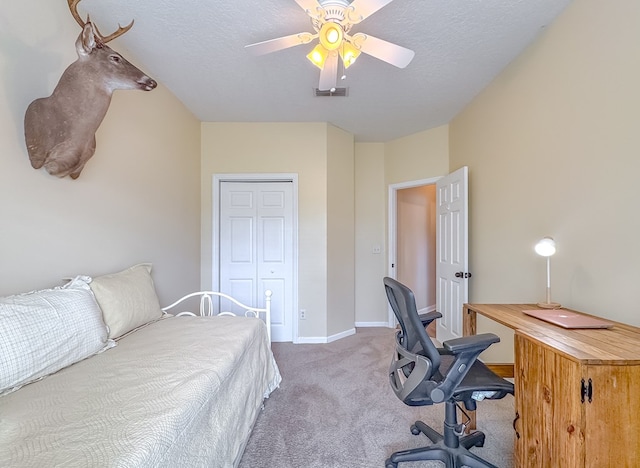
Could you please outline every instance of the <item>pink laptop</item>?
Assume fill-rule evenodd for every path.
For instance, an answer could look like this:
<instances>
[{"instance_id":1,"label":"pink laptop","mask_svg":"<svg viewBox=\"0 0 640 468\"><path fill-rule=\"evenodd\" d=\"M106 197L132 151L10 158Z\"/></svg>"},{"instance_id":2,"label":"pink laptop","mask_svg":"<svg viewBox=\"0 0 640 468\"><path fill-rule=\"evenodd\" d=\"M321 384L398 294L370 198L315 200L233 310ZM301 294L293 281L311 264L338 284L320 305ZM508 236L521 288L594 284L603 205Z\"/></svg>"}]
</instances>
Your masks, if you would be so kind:
<instances>
[{"instance_id":1,"label":"pink laptop","mask_svg":"<svg viewBox=\"0 0 640 468\"><path fill-rule=\"evenodd\" d=\"M562 309L539 309L537 310L522 310L525 314L567 329L592 329L611 328L614 324L607 320L595 317L585 315Z\"/></svg>"}]
</instances>

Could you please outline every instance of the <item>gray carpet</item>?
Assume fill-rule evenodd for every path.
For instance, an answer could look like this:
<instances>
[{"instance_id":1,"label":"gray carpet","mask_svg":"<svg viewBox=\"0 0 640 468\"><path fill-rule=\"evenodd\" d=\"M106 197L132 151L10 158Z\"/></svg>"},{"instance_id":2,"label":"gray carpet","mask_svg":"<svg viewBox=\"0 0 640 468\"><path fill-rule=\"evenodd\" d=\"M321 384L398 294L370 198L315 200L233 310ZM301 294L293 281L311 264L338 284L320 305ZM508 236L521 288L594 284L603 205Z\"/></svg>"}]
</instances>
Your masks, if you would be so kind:
<instances>
[{"instance_id":1,"label":"gray carpet","mask_svg":"<svg viewBox=\"0 0 640 468\"><path fill-rule=\"evenodd\" d=\"M399 401L389 386L387 371L393 351L394 330L386 328L359 328L356 334L329 344L297 345L289 343L274 343L272 347L283 378L280 387L266 400L264 409L259 416L240 464L240 468L345 468L350 467L383 468L386 459L393 451L428 445L428 439L423 435L413 436L408 428L418 418L441 432L445 406L409 407ZM501 468L513 468L513 398L508 396L501 400L479 402L478 416L479 426L487 435L485 447L472 450ZM438 462L412 462L399 464L399 468L428 468L443 466Z\"/></svg>"}]
</instances>

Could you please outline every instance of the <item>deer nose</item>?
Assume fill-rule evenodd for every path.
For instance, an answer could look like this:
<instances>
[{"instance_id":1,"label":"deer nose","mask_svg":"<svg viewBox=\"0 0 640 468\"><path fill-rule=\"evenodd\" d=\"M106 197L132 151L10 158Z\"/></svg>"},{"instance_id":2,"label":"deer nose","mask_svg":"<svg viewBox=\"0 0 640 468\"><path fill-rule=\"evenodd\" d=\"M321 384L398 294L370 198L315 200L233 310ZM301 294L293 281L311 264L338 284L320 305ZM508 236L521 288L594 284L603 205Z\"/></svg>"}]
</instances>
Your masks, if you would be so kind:
<instances>
[{"instance_id":1,"label":"deer nose","mask_svg":"<svg viewBox=\"0 0 640 468\"><path fill-rule=\"evenodd\" d=\"M146 76L138 82L141 84L143 89L147 91L149 91L157 87L157 82L154 80Z\"/></svg>"}]
</instances>

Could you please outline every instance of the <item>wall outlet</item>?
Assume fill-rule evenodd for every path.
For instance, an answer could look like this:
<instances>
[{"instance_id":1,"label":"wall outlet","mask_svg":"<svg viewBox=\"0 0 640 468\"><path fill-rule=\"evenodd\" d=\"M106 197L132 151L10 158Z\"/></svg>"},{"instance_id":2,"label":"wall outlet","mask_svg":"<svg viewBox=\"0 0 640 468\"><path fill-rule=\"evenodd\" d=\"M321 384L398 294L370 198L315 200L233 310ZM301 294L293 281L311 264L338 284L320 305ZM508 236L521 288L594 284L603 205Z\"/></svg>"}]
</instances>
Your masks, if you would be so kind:
<instances>
[{"instance_id":1,"label":"wall outlet","mask_svg":"<svg viewBox=\"0 0 640 468\"><path fill-rule=\"evenodd\" d=\"M300 309L300 318L301 320L305 320L306 318L306 310L304 309Z\"/></svg>"}]
</instances>

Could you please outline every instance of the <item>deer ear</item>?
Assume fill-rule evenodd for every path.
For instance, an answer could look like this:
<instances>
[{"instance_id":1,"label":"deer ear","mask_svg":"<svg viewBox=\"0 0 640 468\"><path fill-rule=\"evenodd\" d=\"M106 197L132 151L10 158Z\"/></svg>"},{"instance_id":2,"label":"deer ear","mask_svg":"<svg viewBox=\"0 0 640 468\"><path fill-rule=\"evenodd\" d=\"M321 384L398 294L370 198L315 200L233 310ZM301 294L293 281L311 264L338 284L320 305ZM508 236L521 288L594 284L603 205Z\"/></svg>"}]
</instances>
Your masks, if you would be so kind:
<instances>
[{"instance_id":1,"label":"deer ear","mask_svg":"<svg viewBox=\"0 0 640 468\"><path fill-rule=\"evenodd\" d=\"M83 29L76 42L76 46L77 52L79 56L85 56L90 54L96 45L95 37L92 22L88 22L84 25Z\"/></svg>"}]
</instances>

